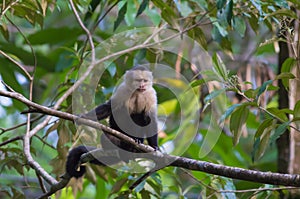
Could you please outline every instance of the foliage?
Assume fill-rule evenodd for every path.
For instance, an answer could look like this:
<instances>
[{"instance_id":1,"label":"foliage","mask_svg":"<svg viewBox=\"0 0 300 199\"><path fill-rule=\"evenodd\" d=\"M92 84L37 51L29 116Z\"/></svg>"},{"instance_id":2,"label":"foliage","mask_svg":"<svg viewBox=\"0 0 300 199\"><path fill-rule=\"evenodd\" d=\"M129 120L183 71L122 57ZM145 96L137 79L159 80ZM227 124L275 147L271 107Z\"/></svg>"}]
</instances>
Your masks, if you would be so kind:
<instances>
[{"instance_id":1,"label":"foliage","mask_svg":"<svg viewBox=\"0 0 300 199\"><path fill-rule=\"evenodd\" d=\"M160 43L153 46L134 49L102 63L106 68L94 89L88 84L98 78L90 75L77 92L83 94L76 99L85 105L82 110L88 110L108 99L125 71L138 64L151 63L169 65L186 79L192 91L199 97L201 105L200 125L194 140L182 155L197 159L243 168L271 171L276 171L276 149L274 144L280 135L291 128L292 122L299 122L300 102L293 109L279 109L275 97L265 103L265 95L276 92L278 88L277 80L282 80L285 89L289 89L289 80L296 78L292 70L299 58L290 58L286 60L279 74L255 87L253 82L241 81L234 71L242 66L243 61L248 62L250 58L246 57L234 67L227 66L228 60L242 54L243 39L251 42L255 48L250 56L255 59L268 57L270 53L275 56L273 44L278 43L276 33L283 19L299 19L291 9L300 10L300 3L296 0L271 1L241 0L198 0L167 1L157 0L124 0L120 1L74 0L74 4L84 24L92 34L98 60L117 49L128 48L130 42L137 46L140 42L133 32L140 27L170 28L183 39L185 34L198 44L183 43L171 45L183 47L172 52L159 47ZM93 48L88 41L86 32L78 23L70 6L70 1L40 0L27 0L21 1L8 0L1 1L0 24L0 77L3 82L0 89L13 89L37 103L52 107L80 77L81 71L92 54ZM130 192L129 187L141 175L128 173L125 166L122 171L98 167L88 170L85 180L69 183L76 198L101 196L105 198L197 198L199 193L202 197L231 198L250 197L256 195L257 198L279 197L277 191L264 191L238 193L233 190L265 188L271 190L276 186L245 182L199 172L187 171L170 167L153 174ZM28 109L25 105L16 100L0 97L0 129L0 178L0 197L35 197L41 194L35 172L29 166L23 152L23 142L17 141L1 144L16 136L20 141L26 130L26 114L18 114ZM79 138L86 143L98 144L99 132L88 128L77 128L74 123L54 118L45 129L38 132L32 139L31 152L35 160L41 164L43 168L57 178L64 173L64 166L68 149L78 143ZM183 142L193 135L189 125L198 125L198 121L191 121L191 117L186 117L180 122L182 115L187 115L195 109L195 103L189 101L183 106L177 96L170 90L162 85L154 85L158 94L159 118L166 121L163 131L160 135L160 145L166 148L174 146L174 141L178 131L186 132L179 139ZM203 60L198 61L195 67L190 61L197 57L190 51L196 44L202 47L195 54L212 54L208 67L200 71ZM70 96L60 105L60 110L67 112L75 112L74 96ZM187 92L181 81L174 81L170 77L163 80L179 90ZM44 115L32 113L31 123L34 128L45 119ZM121 44L112 39L114 35L127 31L124 38L132 38ZM65 188L61 194L61 198L72 197ZM266 32L268 36L259 41L254 39ZM131 164L138 170L144 169L143 164ZM232 93L242 98L237 104ZM205 92L206 85L215 89ZM246 89L241 88L246 85L252 85ZM157 38L153 37L150 41L155 42ZM215 119L215 111L220 116ZM292 115L294 119L290 120L288 114ZM24 181L22 175L30 179Z\"/></svg>"}]
</instances>

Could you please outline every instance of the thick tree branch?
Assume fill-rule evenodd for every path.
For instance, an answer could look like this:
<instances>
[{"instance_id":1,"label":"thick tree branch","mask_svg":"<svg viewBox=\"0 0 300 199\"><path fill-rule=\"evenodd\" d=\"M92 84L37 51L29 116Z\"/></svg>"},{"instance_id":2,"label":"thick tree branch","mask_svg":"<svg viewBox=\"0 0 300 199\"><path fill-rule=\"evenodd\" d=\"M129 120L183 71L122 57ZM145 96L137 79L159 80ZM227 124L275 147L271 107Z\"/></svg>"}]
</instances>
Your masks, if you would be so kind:
<instances>
[{"instance_id":1,"label":"thick tree branch","mask_svg":"<svg viewBox=\"0 0 300 199\"><path fill-rule=\"evenodd\" d=\"M181 167L186 169L200 171L212 174L223 176L230 178L243 180L263 183L268 184L300 187L300 176L298 175L284 174L258 171L226 166L187 158L162 154L160 152L157 152L149 154L156 162L167 162L171 163L169 166ZM90 120L83 119L71 114L58 111L39 105L28 100L25 97L18 93L0 90L0 95L9 97L17 99L27 105L36 109L40 112L73 121L74 120L78 120L82 124L90 126L94 128L104 130L110 134L123 140L131 144L135 147L141 151L146 152L154 152L152 148L146 145L142 144L138 144L132 139L121 133L110 128L106 126ZM70 177L65 174L61 183L48 182L53 185L50 191L53 193L58 190L62 187L65 187L61 184L66 184Z\"/></svg>"}]
</instances>

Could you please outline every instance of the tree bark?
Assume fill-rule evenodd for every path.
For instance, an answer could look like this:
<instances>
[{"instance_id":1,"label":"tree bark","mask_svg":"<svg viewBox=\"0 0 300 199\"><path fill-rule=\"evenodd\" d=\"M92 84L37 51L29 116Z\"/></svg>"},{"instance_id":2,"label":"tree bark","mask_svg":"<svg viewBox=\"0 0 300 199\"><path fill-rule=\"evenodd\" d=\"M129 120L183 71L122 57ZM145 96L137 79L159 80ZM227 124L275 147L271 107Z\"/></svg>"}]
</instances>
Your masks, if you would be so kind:
<instances>
[{"instance_id":1,"label":"tree bark","mask_svg":"<svg viewBox=\"0 0 300 199\"><path fill-rule=\"evenodd\" d=\"M283 64L286 59L290 57L296 59L296 65L292 66L291 73L296 77L289 81L289 92L286 91L283 86L281 81L279 81L279 109L288 108L294 110L295 105L300 99L300 80L299 82L300 74L300 60L299 62L300 54L300 27L299 23L296 19L295 21L291 23L289 27L284 26L285 30L280 31L284 35L280 35L288 41L279 43L280 49L278 65L279 63L279 69L278 73L280 73ZM286 132L277 140L278 154L278 171L282 173L286 173L293 174L300 173L300 133L291 127L290 132ZM288 198L300 198L300 190L290 190ZM294 31L292 35L289 31L284 31L288 28ZM300 19L300 11L294 11L297 12L298 19ZM295 121L292 125L298 129L299 129ZM291 114L289 119L293 119Z\"/></svg>"},{"instance_id":2,"label":"tree bark","mask_svg":"<svg viewBox=\"0 0 300 199\"><path fill-rule=\"evenodd\" d=\"M277 163L278 167L278 172L283 173L288 173L289 161L290 151L289 147L290 143L290 135L289 131L286 131L285 133L281 135L277 141L278 155ZM287 90L284 87L281 79L279 79L278 82L279 89L278 92L278 97L279 109L288 108L289 106L289 99ZM279 44L279 48L280 50L278 56L278 74L280 74L281 73L282 65L287 58L289 58L289 54L288 45L285 41L280 41ZM283 29L280 33L285 34ZM280 35L280 37L284 38L284 35Z\"/></svg>"}]
</instances>

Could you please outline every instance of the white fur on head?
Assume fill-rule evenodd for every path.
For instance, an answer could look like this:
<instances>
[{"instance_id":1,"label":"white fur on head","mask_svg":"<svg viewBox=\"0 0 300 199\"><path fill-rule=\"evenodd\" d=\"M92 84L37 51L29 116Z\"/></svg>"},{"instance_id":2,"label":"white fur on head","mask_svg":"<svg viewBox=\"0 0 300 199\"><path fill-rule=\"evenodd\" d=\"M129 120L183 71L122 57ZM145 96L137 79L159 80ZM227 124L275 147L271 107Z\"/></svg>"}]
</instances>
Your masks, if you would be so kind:
<instances>
[{"instance_id":1,"label":"white fur on head","mask_svg":"<svg viewBox=\"0 0 300 199\"><path fill-rule=\"evenodd\" d=\"M153 79L152 72L148 70L144 67L138 67L134 68L132 70L126 71L125 78L125 82L128 87L132 90L134 90L138 89L140 82L138 81L144 80L146 85L146 89L150 89L148 88L152 87Z\"/></svg>"}]
</instances>

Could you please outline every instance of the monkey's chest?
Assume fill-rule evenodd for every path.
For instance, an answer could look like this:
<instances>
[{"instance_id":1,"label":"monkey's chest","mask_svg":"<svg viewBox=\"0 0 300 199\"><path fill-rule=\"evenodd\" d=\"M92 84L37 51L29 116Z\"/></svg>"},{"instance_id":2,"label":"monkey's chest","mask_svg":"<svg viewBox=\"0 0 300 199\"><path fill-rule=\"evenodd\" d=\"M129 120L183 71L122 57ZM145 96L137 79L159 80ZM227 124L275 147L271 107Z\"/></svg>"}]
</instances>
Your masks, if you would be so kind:
<instances>
[{"instance_id":1,"label":"monkey's chest","mask_svg":"<svg viewBox=\"0 0 300 199\"><path fill-rule=\"evenodd\" d=\"M129 113L136 113L149 112L151 108L152 104L151 105L151 100L147 99L146 96L147 95L137 94L133 94L130 99L129 98L128 105Z\"/></svg>"}]
</instances>

